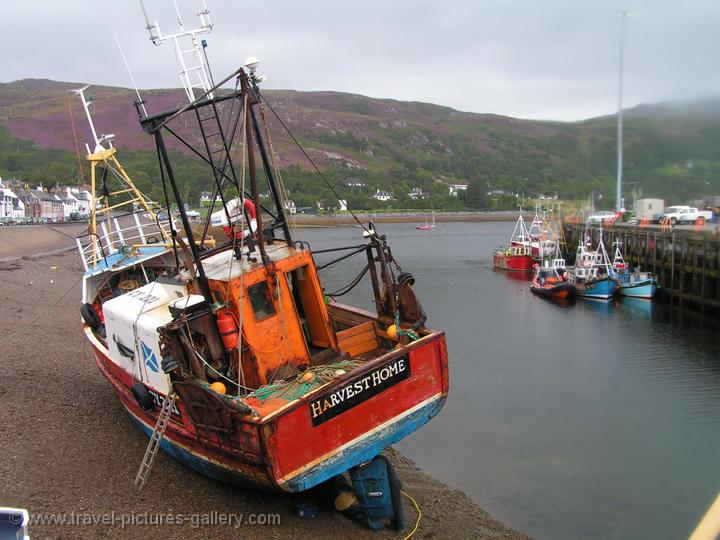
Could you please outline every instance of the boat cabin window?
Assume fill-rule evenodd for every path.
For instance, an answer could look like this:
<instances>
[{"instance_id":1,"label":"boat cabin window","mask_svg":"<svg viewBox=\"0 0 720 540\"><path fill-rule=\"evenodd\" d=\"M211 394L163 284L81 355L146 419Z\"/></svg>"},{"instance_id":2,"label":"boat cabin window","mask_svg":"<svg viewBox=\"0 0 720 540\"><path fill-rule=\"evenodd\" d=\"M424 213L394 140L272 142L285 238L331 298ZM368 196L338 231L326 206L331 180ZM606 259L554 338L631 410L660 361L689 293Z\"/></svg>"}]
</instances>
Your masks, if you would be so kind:
<instances>
[{"instance_id":1,"label":"boat cabin window","mask_svg":"<svg viewBox=\"0 0 720 540\"><path fill-rule=\"evenodd\" d=\"M248 287L247 290L254 313L256 321L261 321L275 314L275 308L271 298L268 284L265 280Z\"/></svg>"}]
</instances>

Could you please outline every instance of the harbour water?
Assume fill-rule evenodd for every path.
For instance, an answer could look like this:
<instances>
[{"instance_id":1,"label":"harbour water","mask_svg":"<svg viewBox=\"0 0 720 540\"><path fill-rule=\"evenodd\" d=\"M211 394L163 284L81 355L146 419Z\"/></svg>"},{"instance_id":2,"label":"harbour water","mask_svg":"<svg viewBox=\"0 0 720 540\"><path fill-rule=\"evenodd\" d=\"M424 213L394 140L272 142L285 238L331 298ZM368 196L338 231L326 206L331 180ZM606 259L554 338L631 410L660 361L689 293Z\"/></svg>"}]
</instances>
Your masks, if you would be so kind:
<instances>
[{"instance_id":1,"label":"harbour water","mask_svg":"<svg viewBox=\"0 0 720 540\"><path fill-rule=\"evenodd\" d=\"M417 276L416 290L429 316L429 325L446 330L451 372L450 398L438 418L397 446L428 473L468 494L493 515L511 526L543 539L634 538L672 539L686 537L720 490L720 354L720 323L643 300L622 299L603 303L579 300L572 305L559 305L530 294L528 282L492 269L492 249L506 242L513 225L506 223L438 223L434 231L416 231L414 224L380 224L377 229L388 236L394 255L402 267ZM299 235L316 249L361 243L361 230L354 227L300 230ZM320 272L328 292L348 284L365 263L359 256ZM369 279L345 298L372 309ZM319 264L331 257L318 255Z\"/></svg>"}]
</instances>

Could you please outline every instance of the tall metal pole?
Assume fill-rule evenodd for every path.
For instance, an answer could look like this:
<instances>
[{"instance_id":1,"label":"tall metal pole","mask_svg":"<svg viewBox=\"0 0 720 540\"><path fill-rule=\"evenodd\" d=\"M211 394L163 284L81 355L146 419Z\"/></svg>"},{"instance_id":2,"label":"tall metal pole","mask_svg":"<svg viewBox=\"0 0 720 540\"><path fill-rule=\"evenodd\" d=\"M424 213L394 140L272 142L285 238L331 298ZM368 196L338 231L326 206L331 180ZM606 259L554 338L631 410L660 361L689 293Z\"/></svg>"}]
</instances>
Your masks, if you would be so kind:
<instances>
[{"instance_id":1,"label":"tall metal pole","mask_svg":"<svg viewBox=\"0 0 720 540\"><path fill-rule=\"evenodd\" d=\"M267 155L267 151L256 116L251 104L249 104L250 114L252 121L252 126L255 133L255 138L262 160L265 171L268 179L268 183L272 194L278 215L282 221L282 227L286 242L289 246L293 246L293 239L288 224L285 207L278 192L279 188L276 182L270 161Z\"/></svg>"},{"instance_id":2,"label":"tall metal pole","mask_svg":"<svg viewBox=\"0 0 720 540\"><path fill-rule=\"evenodd\" d=\"M616 212L622 211L622 184L623 162L623 74L624 52L624 32L625 20L631 14L627 11L621 11L619 62L618 109L617 138L617 180L616 203Z\"/></svg>"},{"instance_id":3,"label":"tall metal pole","mask_svg":"<svg viewBox=\"0 0 720 540\"><path fill-rule=\"evenodd\" d=\"M255 159L253 145L253 130L251 126L251 107L249 103L245 110L246 117L245 124L247 155L248 153L248 165L251 182L251 188L253 197L253 201L256 205L257 240L260 253L263 263L266 267L270 264L270 260L266 252L264 242L264 234L262 218L262 210L259 204L260 197L257 179ZM243 91L248 92L244 80L241 80L243 84Z\"/></svg>"}]
</instances>

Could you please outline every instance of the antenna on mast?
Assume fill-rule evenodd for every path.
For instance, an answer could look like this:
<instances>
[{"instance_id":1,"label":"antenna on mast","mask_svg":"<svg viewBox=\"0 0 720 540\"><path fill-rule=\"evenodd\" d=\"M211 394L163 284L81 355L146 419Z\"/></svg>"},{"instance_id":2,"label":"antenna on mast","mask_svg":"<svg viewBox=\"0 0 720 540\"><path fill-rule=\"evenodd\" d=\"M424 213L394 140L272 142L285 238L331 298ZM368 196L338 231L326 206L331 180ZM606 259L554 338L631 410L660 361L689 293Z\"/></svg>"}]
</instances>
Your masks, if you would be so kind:
<instances>
[{"instance_id":1,"label":"antenna on mast","mask_svg":"<svg viewBox=\"0 0 720 540\"><path fill-rule=\"evenodd\" d=\"M147 111L145 107L144 102L141 97L135 80L128 62L122 48L118 38L116 34L113 35L127 70L135 91L138 99L138 103L142 108L144 115L148 117Z\"/></svg>"},{"instance_id":2,"label":"antenna on mast","mask_svg":"<svg viewBox=\"0 0 720 540\"><path fill-rule=\"evenodd\" d=\"M208 92L212 89L212 78L206 56L203 52L206 45L205 39L198 43L198 36L212 32L213 25L209 16L209 10L205 0L202 0L202 9L196 13L200 20L200 27L186 31L176 0L172 0L177 17L177 21L180 31L174 34L163 35L158 22L156 20L151 23L142 0L139 1L146 22L146 26L153 44L160 45L165 41L172 41L174 45L179 76L189 102L206 93L209 99L213 98L213 94ZM197 97L195 91L199 92Z\"/></svg>"},{"instance_id":3,"label":"antenna on mast","mask_svg":"<svg viewBox=\"0 0 720 540\"><path fill-rule=\"evenodd\" d=\"M104 150L108 150L113 148L112 140L116 136L113 134L102 134L99 138L98 136L90 112L89 107L94 101L92 95L86 100L84 92L92 85L87 85L79 89L69 90L79 96L83 105L95 143L95 148L93 152L91 152L89 147L86 143L86 149L89 155ZM108 143L106 148L103 143Z\"/></svg>"}]
</instances>

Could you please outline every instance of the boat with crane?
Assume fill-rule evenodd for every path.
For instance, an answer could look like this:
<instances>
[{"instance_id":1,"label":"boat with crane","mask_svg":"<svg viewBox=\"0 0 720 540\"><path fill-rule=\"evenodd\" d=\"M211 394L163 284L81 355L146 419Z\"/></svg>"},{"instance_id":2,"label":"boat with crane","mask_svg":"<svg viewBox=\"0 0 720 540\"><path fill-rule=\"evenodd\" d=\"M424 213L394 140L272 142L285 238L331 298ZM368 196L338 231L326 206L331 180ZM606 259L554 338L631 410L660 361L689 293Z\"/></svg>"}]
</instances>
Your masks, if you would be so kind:
<instances>
[{"instance_id":1,"label":"boat with crane","mask_svg":"<svg viewBox=\"0 0 720 540\"><path fill-rule=\"evenodd\" d=\"M140 488L146 483L159 449L201 474L226 482L297 493L370 463L387 447L417 430L439 413L449 392L448 363L444 332L425 327L426 318L410 287L415 279L394 259L387 240L371 223L362 223L363 243L318 251L297 239L287 218L282 175L273 154L268 114L296 141L262 93L257 59L251 57L216 84L206 62L206 41L198 38L213 28L204 1L198 30L181 30L167 37L146 17L152 43L171 41L175 45L187 104L149 115L140 99L136 105L142 128L155 142L166 207L177 206L180 219L154 224L162 229L155 243L132 244L119 230L99 236L93 232L84 245L83 329L101 373L107 378L129 415L150 440L135 481ZM355 255L364 260L347 291L369 274L375 312L336 302L341 293L324 292L314 254L341 252L340 261ZM211 208L200 232L192 228L166 139L183 148L205 167L206 181L212 185ZM214 246L208 231L213 214L227 232ZM102 164L110 150L98 140L99 147L88 159ZM216 200L223 220L215 211Z\"/></svg>"}]
</instances>

